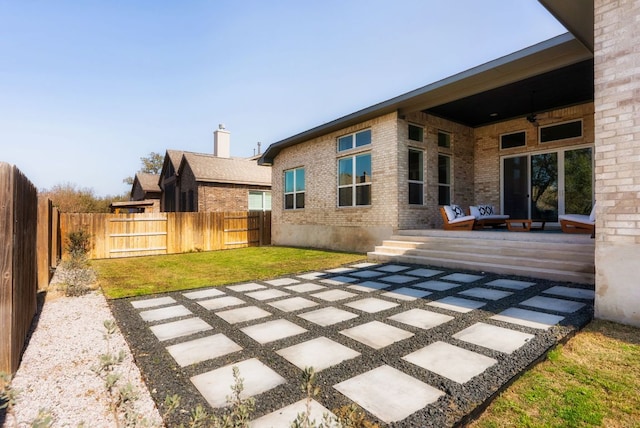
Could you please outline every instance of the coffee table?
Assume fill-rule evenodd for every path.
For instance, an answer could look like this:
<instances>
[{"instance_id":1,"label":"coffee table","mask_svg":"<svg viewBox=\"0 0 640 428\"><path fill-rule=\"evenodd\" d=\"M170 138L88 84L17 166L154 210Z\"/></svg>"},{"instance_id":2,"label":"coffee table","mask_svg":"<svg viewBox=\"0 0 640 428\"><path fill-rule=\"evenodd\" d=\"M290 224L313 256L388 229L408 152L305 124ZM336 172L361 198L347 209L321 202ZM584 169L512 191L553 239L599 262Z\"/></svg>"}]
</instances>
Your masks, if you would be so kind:
<instances>
[{"instance_id":1,"label":"coffee table","mask_svg":"<svg viewBox=\"0 0 640 428\"><path fill-rule=\"evenodd\" d=\"M506 221L508 230L518 232L528 232L532 230L544 230L546 222L545 220L516 219L508 219ZM533 227L531 223L540 223L540 225Z\"/></svg>"}]
</instances>

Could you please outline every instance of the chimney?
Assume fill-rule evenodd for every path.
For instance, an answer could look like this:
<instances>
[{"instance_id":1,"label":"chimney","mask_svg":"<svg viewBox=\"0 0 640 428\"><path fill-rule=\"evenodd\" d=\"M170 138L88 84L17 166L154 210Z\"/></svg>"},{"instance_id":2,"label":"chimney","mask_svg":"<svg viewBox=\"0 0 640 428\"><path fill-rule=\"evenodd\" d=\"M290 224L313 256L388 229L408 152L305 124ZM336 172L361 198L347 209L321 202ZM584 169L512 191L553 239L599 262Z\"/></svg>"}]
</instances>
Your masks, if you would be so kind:
<instances>
[{"instance_id":1,"label":"chimney","mask_svg":"<svg viewBox=\"0 0 640 428\"><path fill-rule=\"evenodd\" d=\"M226 130L223 124L219 124L218 129L214 133L214 156L222 158L230 158L230 132Z\"/></svg>"}]
</instances>

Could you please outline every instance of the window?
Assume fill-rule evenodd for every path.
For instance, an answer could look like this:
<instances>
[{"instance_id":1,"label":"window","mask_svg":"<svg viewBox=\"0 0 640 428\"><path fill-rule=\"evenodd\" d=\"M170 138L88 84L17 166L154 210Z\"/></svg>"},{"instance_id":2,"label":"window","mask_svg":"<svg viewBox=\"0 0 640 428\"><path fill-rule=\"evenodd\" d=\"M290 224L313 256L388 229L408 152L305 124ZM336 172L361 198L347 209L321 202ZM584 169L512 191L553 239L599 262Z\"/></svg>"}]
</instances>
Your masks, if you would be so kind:
<instances>
[{"instance_id":1,"label":"window","mask_svg":"<svg viewBox=\"0 0 640 428\"><path fill-rule=\"evenodd\" d=\"M295 169L284 171L284 193L285 209L302 209L305 205L305 173L304 168L297 168Z\"/></svg>"},{"instance_id":2,"label":"window","mask_svg":"<svg viewBox=\"0 0 640 428\"><path fill-rule=\"evenodd\" d=\"M338 138L338 152L343 151L371 144L371 129L362 131L344 136Z\"/></svg>"},{"instance_id":3,"label":"window","mask_svg":"<svg viewBox=\"0 0 640 428\"><path fill-rule=\"evenodd\" d=\"M577 121L568 122L540 127L540 142L543 143L578 137L582 137L582 120L575 120Z\"/></svg>"},{"instance_id":4,"label":"window","mask_svg":"<svg viewBox=\"0 0 640 428\"><path fill-rule=\"evenodd\" d=\"M423 205L424 187L423 172L423 151L413 149L409 149L408 156L408 176L409 198L409 204Z\"/></svg>"},{"instance_id":5,"label":"window","mask_svg":"<svg viewBox=\"0 0 640 428\"><path fill-rule=\"evenodd\" d=\"M444 155L438 155L438 205L450 205L451 199L451 157Z\"/></svg>"},{"instance_id":6,"label":"window","mask_svg":"<svg viewBox=\"0 0 640 428\"><path fill-rule=\"evenodd\" d=\"M423 128L419 126L410 124L408 126L408 138L413 141L423 142Z\"/></svg>"},{"instance_id":7,"label":"window","mask_svg":"<svg viewBox=\"0 0 640 428\"><path fill-rule=\"evenodd\" d=\"M450 148L451 144L451 135L448 133L439 130L438 135L438 146L441 147L446 148Z\"/></svg>"},{"instance_id":8,"label":"window","mask_svg":"<svg viewBox=\"0 0 640 428\"><path fill-rule=\"evenodd\" d=\"M518 147L522 147L526 145L526 131L517 132L508 134L500 135L500 148L501 150Z\"/></svg>"},{"instance_id":9,"label":"window","mask_svg":"<svg viewBox=\"0 0 640 428\"><path fill-rule=\"evenodd\" d=\"M249 210L262 211L271 211L271 192L267 191L250 191L249 193L248 206Z\"/></svg>"},{"instance_id":10,"label":"window","mask_svg":"<svg viewBox=\"0 0 640 428\"><path fill-rule=\"evenodd\" d=\"M360 155L344 158L338 160L338 204L340 207L347 206L362 206L371 204L371 154L368 153Z\"/></svg>"}]
</instances>

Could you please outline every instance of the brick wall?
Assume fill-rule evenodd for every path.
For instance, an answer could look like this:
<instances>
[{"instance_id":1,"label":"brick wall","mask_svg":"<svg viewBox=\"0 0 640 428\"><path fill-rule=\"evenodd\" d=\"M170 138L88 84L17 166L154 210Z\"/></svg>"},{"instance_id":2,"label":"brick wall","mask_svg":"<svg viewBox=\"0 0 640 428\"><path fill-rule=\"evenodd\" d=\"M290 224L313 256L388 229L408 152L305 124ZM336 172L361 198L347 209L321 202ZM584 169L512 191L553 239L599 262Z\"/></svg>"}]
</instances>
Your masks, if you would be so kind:
<instances>
[{"instance_id":1,"label":"brick wall","mask_svg":"<svg viewBox=\"0 0 640 428\"><path fill-rule=\"evenodd\" d=\"M198 190L198 211L203 212L248 211L248 203L249 191L254 190L267 191L271 189L267 186L251 186L235 184L207 183L199 183Z\"/></svg>"},{"instance_id":2,"label":"brick wall","mask_svg":"<svg viewBox=\"0 0 640 428\"><path fill-rule=\"evenodd\" d=\"M594 50L595 64L595 134L597 139L595 162L597 211L596 216L596 316L598 317L640 326L640 287L637 280L637 266L640 256L640 62L640 1L595 0Z\"/></svg>"}]
</instances>

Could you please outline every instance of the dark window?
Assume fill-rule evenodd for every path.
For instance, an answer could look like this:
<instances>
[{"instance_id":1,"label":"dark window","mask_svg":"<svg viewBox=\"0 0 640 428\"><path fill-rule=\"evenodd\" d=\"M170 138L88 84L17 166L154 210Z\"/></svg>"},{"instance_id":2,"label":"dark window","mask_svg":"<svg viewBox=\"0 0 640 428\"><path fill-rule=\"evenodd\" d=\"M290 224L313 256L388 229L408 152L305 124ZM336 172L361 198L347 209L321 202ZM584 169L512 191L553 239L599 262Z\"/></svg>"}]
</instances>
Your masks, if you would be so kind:
<instances>
[{"instance_id":1,"label":"dark window","mask_svg":"<svg viewBox=\"0 0 640 428\"><path fill-rule=\"evenodd\" d=\"M409 204L423 205L423 190L424 186L423 177L423 151L419 150L410 149L408 153L408 175L409 197Z\"/></svg>"},{"instance_id":2,"label":"dark window","mask_svg":"<svg viewBox=\"0 0 640 428\"><path fill-rule=\"evenodd\" d=\"M285 190L284 188L284 209L300 209L304 208L305 202L305 172L304 168L297 168L295 169L284 171Z\"/></svg>"},{"instance_id":3,"label":"dark window","mask_svg":"<svg viewBox=\"0 0 640 428\"><path fill-rule=\"evenodd\" d=\"M408 127L408 138L413 141L423 142L423 128L415 125L409 124Z\"/></svg>"},{"instance_id":4,"label":"dark window","mask_svg":"<svg viewBox=\"0 0 640 428\"><path fill-rule=\"evenodd\" d=\"M543 143L571 138L582 137L582 123L581 119L576 121L542 127L540 129L540 142Z\"/></svg>"},{"instance_id":5,"label":"dark window","mask_svg":"<svg viewBox=\"0 0 640 428\"><path fill-rule=\"evenodd\" d=\"M500 138L500 149L506 149L525 146L526 144L526 134L525 130L520 132L517 132L509 134L502 135Z\"/></svg>"},{"instance_id":6,"label":"dark window","mask_svg":"<svg viewBox=\"0 0 640 428\"><path fill-rule=\"evenodd\" d=\"M450 205L451 197L450 199L451 189L451 157L443 155L438 155L438 205Z\"/></svg>"},{"instance_id":7,"label":"dark window","mask_svg":"<svg viewBox=\"0 0 640 428\"><path fill-rule=\"evenodd\" d=\"M371 154L368 153L360 155L344 158L338 160L338 206L348 206L371 205Z\"/></svg>"},{"instance_id":8,"label":"dark window","mask_svg":"<svg viewBox=\"0 0 640 428\"><path fill-rule=\"evenodd\" d=\"M441 147L446 148L450 148L451 144L451 136L450 134L445 132L439 131L438 134L438 146Z\"/></svg>"}]
</instances>

